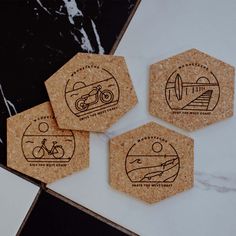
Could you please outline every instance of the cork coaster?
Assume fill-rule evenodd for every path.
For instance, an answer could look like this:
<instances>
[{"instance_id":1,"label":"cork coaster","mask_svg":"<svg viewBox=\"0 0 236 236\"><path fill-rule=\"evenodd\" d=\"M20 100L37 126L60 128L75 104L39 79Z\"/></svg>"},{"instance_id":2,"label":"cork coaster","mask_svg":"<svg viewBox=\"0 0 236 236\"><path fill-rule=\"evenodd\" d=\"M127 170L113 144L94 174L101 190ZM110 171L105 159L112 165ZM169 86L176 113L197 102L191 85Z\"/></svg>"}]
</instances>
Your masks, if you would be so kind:
<instances>
[{"instance_id":1,"label":"cork coaster","mask_svg":"<svg viewBox=\"0 0 236 236\"><path fill-rule=\"evenodd\" d=\"M60 130L57 125L49 102L47 102L16 115L7 119L7 165L16 170L32 177L46 183L50 183L58 179L66 176L74 172L82 169L88 167L89 163L89 132L81 131Z\"/></svg>"},{"instance_id":2,"label":"cork coaster","mask_svg":"<svg viewBox=\"0 0 236 236\"><path fill-rule=\"evenodd\" d=\"M229 117L233 115L234 85L234 68L227 64L206 54L195 49L192 49L152 65L151 64L150 73L150 97L149 110L151 114L169 122L181 128L191 131L201 128Z\"/></svg>"},{"instance_id":3,"label":"cork coaster","mask_svg":"<svg viewBox=\"0 0 236 236\"><path fill-rule=\"evenodd\" d=\"M137 103L137 99L128 71L124 58L119 56L89 54L83 53L78 53L58 71L48 79L45 83L57 122L60 128L66 129L92 131L99 132L103 132L114 123Z\"/></svg>"},{"instance_id":4,"label":"cork coaster","mask_svg":"<svg viewBox=\"0 0 236 236\"><path fill-rule=\"evenodd\" d=\"M154 203L188 189L193 186L193 168L194 162L193 157L194 143L192 139L165 128L153 122L147 124L119 136L115 137L110 140L110 182L111 186L118 190L122 191L149 203Z\"/></svg>"}]
</instances>

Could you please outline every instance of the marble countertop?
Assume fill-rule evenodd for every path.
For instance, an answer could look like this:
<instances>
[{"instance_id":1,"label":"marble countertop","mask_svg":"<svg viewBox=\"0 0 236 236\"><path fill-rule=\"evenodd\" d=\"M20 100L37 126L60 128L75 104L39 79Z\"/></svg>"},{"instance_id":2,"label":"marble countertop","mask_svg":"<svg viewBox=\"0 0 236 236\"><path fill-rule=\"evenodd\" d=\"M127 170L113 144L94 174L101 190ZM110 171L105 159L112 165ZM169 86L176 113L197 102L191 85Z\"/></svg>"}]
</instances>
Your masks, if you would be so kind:
<instances>
[{"instance_id":1,"label":"marble countertop","mask_svg":"<svg viewBox=\"0 0 236 236\"><path fill-rule=\"evenodd\" d=\"M225 2L212 0L186 1L182 0L178 1L150 0L142 1L115 54L125 56L139 100L138 105L117 122L106 134L92 134L90 143L92 147L91 151L90 168L58 181L48 186L55 191L131 230L141 235L148 236L158 235L165 236L203 235L226 236L236 235L236 226L235 222L236 210L236 152L234 148L236 141L235 128L236 130L236 120L235 116L231 118L214 124L210 126L191 133L177 128L157 118L150 116L147 111L148 99L148 81L149 65L153 63L191 48L197 48L234 66L236 65L236 34L234 30L236 4L235 0ZM195 142L195 181L194 186L191 190L184 192L155 204L150 205L110 188L108 181L108 139L149 121L155 121L162 125L194 138Z\"/></svg>"},{"instance_id":2,"label":"marble countertop","mask_svg":"<svg viewBox=\"0 0 236 236\"><path fill-rule=\"evenodd\" d=\"M44 0L9 0L0 2L0 22L1 30L0 47L1 59L0 98L0 183L1 187L0 194L0 235L6 236L19 235L36 235L76 235L82 230L86 229L89 235L95 228L97 233L101 232L105 235L124 235L121 228L103 221L101 216L97 217L92 213L81 206L75 206L67 202L64 197L45 188L41 182L29 177L10 168L5 167L7 163L6 146L6 118L48 100L44 82L49 77L78 52L103 53L113 53L131 18L134 13L139 1L135 0L92 0L88 1L80 0L58 0L54 1Z\"/></svg>"},{"instance_id":3,"label":"marble countertop","mask_svg":"<svg viewBox=\"0 0 236 236\"><path fill-rule=\"evenodd\" d=\"M88 1L74 0L59 0L55 1L39 0L24 0L14 1L10 0L1 2L0 13L0 23L3 34L0 39L0 51L3 59L1 63L0 96L0 123L2 126L0 130L0 164L6 165L5 141L6 137L6 118L22 111L49 100L44 84L44 81L54 73L78 52L101 53L112 53L125 29L125 25L135 9L138 2L137 0L118 1L92 0Z\"/></svg>"},{"instance_id":4,"label":"marble countertop","mask_svg":"<svg viewBox=\"0 0 236 236\"><path fill-rule=\"evenodd\" d=\"M51 190L142 236L236 236L236 152L234 148L236 143L236 116L194 132L187 132L148 114L148 86L149 68L151 64L191 48L197 48L236 67L236 33L235 29L236 15L236 0L221 1L217 0L143 0L134 16L114 55L125 56L139 102L133 109L124 116L104 134L91 134L90 164L89 168L59 180L47 186ZM9 116L48 100L43 81L51 75L79 51L99 53L110 53L136 1L127 0L125 4L118 1L93 0L89 1L61 0L57 2L38 0L4 3L4 8L0 9L0 17L3 31L9 32L0 38L0 51L3 58L0 83L0 165L1 184L4 194L0 194L0 216L6 219L3 223L6 235L10 235L18 229L37 193L39 188L3 169L6 164L5 146L5 120ZM195 142L195 160L194 187L187 191L151 205L111 188L108 181L108 139L153 120L166 127L193 138ZM81 1L81 5L74 4ZM16 4L14 8L10 4Z\"/></svg>"}]
</instances>

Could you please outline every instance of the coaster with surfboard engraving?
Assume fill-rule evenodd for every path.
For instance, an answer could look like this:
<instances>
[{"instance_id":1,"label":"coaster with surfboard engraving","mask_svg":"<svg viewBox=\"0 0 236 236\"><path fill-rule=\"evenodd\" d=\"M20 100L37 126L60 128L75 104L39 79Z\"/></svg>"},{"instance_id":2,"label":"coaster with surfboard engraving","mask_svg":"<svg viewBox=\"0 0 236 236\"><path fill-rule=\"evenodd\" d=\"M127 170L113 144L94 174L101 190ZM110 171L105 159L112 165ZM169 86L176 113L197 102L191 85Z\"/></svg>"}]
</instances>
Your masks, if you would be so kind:
<instances>
[{"instance_id":1,"label":"coaster with surfboard engraving","mask_svg":"<svg viewBox=\"0 0 236 236\"><path fill-rule=\"evenodd\" d=\"M234 67L195 49L192 49L185 52L156 63L150 66L150 79L149 110L151 114L169 122L181 128L191 131L201 128L229 117L233 115L234 80Z\"/></svg>"}]
</instances>

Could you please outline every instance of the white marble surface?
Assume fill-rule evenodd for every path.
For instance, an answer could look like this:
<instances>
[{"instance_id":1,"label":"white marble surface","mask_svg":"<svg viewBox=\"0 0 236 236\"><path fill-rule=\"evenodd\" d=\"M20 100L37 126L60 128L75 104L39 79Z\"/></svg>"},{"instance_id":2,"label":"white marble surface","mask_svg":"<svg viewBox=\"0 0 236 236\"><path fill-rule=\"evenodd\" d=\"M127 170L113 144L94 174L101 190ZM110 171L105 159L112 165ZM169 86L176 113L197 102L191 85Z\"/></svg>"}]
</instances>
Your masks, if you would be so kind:
<instances>
[{"instance_id":1,"label":"white marble surface","mask_svg":"<svg viewBox=\"0 0 236 236\"><path fill-rule=\"evenodd\" d=\"M165 236L201 236L232 236L236 235L236 152L235 148L236 140L236 116L192 133L186 132L148 114L147 110L148 80L148 67L152 63L191 48L197 48L236 66L236 33L235 29L236 15L236 1L230 0L225 1L217 0L143 0L117 49L116 54L125 56L139 100L139 104L121 119L105 134L91 134L90 168L49 185L50 188L129 229L141 235L148 236L160 235ZM111 188L108 183L108 138L116 135L145 123L152 120L195 139L195 181L194 188L156 204L149 205L126 195Z\"/></svg>"},{"instance_id":2,"label":"white marble surface","mask_svg":"<svg viewBox=\"0 0 236 236\"><path fill-rule=\"evenodd\" d=\"M39 188L25 180L19 177L0 167L0 187L1 185L0 194L0 235L5 236L12 236L16 234L24 219L30 207L38 192Z\"/></svg>"}]
</instances>

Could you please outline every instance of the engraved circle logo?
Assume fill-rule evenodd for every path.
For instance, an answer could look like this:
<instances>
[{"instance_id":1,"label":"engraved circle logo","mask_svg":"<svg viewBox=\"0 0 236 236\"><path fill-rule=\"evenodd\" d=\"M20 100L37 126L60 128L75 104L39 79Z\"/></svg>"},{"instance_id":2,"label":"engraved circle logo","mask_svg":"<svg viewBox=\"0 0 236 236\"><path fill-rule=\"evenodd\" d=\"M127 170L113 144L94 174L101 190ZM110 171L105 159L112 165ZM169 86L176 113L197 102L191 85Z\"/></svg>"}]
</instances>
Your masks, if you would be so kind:
<instances>
[{"instance_id":1,"label":"engraved circle logo","mask_svg":"<svg viewBox=\"0 0 236 236\"><path fill-rule=\"evenodd\" d=\"M167 140L160 138L156 136L149 136L138 139L136 143L133 144L126 155L125 166L126 173L131 182L135 183L170 183L174 182L178 175L180 167L180 160L177 152L173 145L169 144Z\"/></svg>"},{"instance_id":2,"label":"engraved circle logo","mask_svg":"<svg viewBox=\"0 0 236 236\"><path fill-rule=\"evenodd\" d=\"M107 70L98 66L92 65L88 65L78 69L72 73L70 78L67 82L65 90L65 99L68 107L72 113L79 117L86 115L103 110L109 107L117 105L119 101L119 86L115 77Z\"/></svg>"},{"instance_id":3,"label":"engraved circle logo","mask_svg":"<svg viewBox=\"0 0 236 236\"><path fill-rule=\"evenodd\" d=\"M220 97L220 88L218 80L214 74L207 66L196 63L189 63L191 64L186 64L179 67L170 75L167 81L165 88L165 95L166 101L171 110L194 111L213 111L217 105Z\"/></svg>"},{"instance_id":4,"label":"engraved circle logo","mask_svg":"<svg viewBox=\"0 0 236 236\"><path fill-rule=\"evenodd\" d=\"M73 132L69 130L60 130L58 129L54 118L49 116L41 117L36 119L29 123L24 132L22 136L21 143L22 151L25 158L28 162L69 162L73 156L75 151L75 138Z\"/></svg>"}]
</instances>

